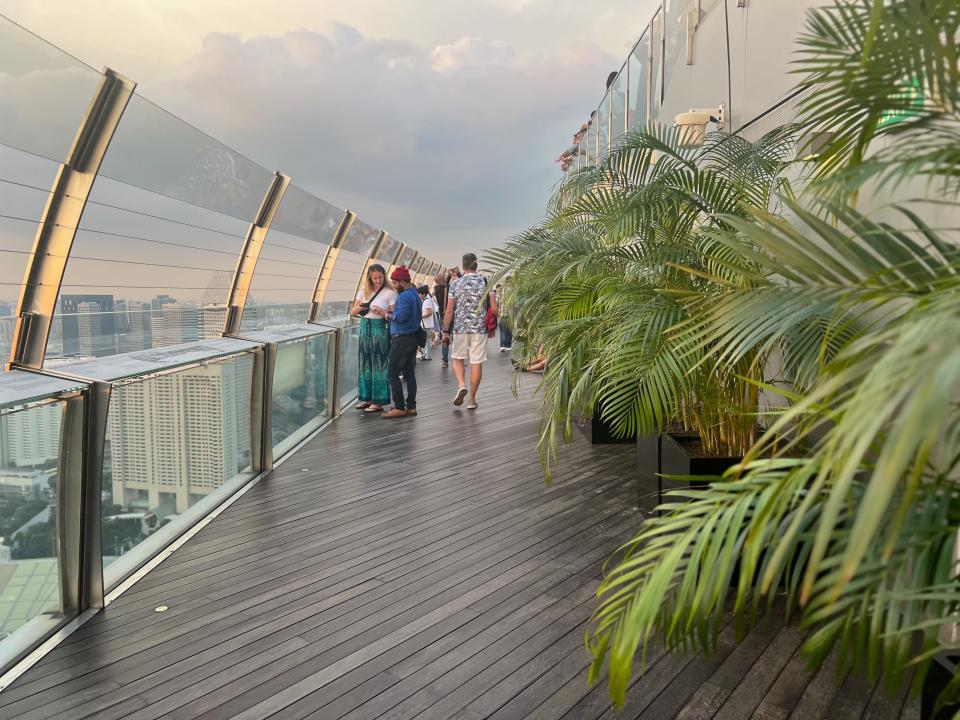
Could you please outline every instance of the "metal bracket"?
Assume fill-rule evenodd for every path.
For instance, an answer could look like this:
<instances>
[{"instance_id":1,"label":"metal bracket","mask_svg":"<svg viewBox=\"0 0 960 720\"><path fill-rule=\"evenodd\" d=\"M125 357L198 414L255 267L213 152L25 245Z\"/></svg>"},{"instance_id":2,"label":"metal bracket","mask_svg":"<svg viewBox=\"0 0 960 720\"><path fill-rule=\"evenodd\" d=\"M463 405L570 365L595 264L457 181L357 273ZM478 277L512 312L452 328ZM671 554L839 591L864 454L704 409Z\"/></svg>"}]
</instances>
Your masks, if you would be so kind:
<instances>
[{"instance_id":1,"label":"metal bracket","mask_svg":"<svg viewBox=\"0 0 960 720\"><path fill-rule=\"evenodd\" d=\"M135 83L106 67L99 86L83 120L64 163L58 169L39 223L32 250L27 264L15 314L16 321L9 363L32 368L42 367L57 300L73 242L90 193L106 151L135 88Z\"/></svg>"},{"instance_id":2,"label":"metal bracket","mask_svg":"<svg viewBox=\"0 0 960 720\"><path fill-rule=\"evenodd\" d=\"M308 322L319 323L325 296L341 249L345 238L357 216L351 210L346 210L335 235L331 243L326 250L318 275L312 299Z\"/></svg>"},{"instance_id":3,"label":"metal bracket","mask_svg":"<svg viewBox=\"0 0 960 720\"><path fill-rule=\"evenodd\" d=\"M282 201L286 190L290 183L291 178L276 171L257 214L249 228L239 257L231 285L228 303L227 315L223 335L228 336L237 336L240 332L243 313L258 259L271 224Z\"/></svg>"}]
</instances>

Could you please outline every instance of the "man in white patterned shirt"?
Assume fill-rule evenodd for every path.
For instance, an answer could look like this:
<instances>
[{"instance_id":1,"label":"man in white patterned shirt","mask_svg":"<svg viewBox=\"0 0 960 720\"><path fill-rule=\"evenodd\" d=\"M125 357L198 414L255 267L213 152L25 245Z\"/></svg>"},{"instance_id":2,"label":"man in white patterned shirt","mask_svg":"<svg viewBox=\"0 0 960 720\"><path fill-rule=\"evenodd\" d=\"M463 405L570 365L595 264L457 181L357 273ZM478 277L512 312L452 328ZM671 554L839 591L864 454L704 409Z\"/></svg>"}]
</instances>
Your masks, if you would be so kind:
<instances>
[{"instance_id":1,"label":"man in white patterned shirt","mask_svg":"<svg viewBox=\"0 0 960 720\"><path fill-rule=\"evenodd\" d=\"M493 312L497 312L496 301L488 291L486 278L477 273L478 264L476 254L468 253L462 257L464 276L451 282L443 326L443 343L449 343L451 328L454 338L451 352L458 389L453 405L461 406L468 394L465 379L465 362L469 359L471 366L470 388L467 409L477 409L477 394L482 377L483 364L486 360L487 331L485 321L484 304L488 296Z\"/></svg>"}]
</instances>

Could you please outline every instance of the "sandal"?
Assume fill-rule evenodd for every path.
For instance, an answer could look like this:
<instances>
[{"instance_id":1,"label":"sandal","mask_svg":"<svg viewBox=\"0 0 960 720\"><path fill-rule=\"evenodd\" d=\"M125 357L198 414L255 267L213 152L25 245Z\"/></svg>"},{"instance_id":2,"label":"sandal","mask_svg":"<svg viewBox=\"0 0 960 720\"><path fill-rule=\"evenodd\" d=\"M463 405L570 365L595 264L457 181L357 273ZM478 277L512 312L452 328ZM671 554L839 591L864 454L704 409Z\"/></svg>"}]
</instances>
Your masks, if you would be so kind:
<instances>
[{"instance_id":1,"label":"sandal","mask_svg":"<svg viewBox=\"0 0 960 720\"><path fill-rule=\"evenodd\" d=\"M371 404L363 411L366 413L370 413L370 414L374 413L383 412L383 407L379 405Z\"/></svg>"},{"instance_id":2,"label":"sandal","mask_svg":"<svg viewBox=\"0 0 960 720\"><path fill-rule=\"evenodd\" d=\"M372 403L368 402L361 402L354 406L354 408L360 410L364 410L372 405Z\"/></svg>"}]
</instances>

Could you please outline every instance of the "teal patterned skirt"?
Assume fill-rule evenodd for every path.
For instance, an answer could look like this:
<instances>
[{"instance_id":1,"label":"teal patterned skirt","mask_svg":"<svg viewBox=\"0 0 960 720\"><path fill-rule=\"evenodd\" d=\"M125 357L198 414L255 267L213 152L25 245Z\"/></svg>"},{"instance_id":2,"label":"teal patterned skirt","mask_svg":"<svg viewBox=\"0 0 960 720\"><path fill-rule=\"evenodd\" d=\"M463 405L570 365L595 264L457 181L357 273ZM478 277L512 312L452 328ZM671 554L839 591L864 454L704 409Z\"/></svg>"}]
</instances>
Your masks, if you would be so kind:
<instances>
[{"instance_id":1,"label":"teal patterned skirt","mask_svg":"<svg viewBox=\"0 0 960 720\"><path fill-rule=\"evenodd\" d=\"M390 404L391 394L388 378L389 340L386 321L380 318L361 318L359 329L359 363L358 394L360 402L368 402L380 405Z\"/></svg>"}]
</instances>

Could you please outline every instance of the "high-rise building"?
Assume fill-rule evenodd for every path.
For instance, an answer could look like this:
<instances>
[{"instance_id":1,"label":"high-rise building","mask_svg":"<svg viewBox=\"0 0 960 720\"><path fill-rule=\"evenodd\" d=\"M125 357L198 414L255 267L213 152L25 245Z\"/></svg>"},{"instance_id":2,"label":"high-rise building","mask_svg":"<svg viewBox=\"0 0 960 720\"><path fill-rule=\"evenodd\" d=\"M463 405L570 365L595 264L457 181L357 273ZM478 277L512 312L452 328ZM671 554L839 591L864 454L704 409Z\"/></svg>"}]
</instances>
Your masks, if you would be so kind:
<instances>
[{"instance_id":1,"label":"high-rise building","mask_svg":"<svg viewBox=\"0 0 960 720\"><path fill-rule=\"evenodd\" d=\"M218 363L118 386L112 395L109 422L113 502L131 509L158 511L160 515L181 512L243 470L250 463L250 390L252 358L242 357L229 362Z\"/></svg>"},{"instance_id":2,"label":"high-rise building","mask_svg":"<svg viewBox=\"0 0 960 720\"><path fill-rule=\"evenodd\" d=\"M155 311L160 311L163 305L172 305L177 304L177 300L169 295L164 294L160 294L151 299L151 308Z\"/></svg>"},{"instance_id":3,"label":"high-rise building","mask_svg":"<svg viewBox=\"0 0 960 720\"><path fill-rule=\"evenodd\" d=\"M209 304L202 307L202 338L204 340L222 337L227 317L227 305L223 304Z\"/></svg>"},{"instance_id":4,"label":"high-rise building","mask_svg":"<svg viewBox=\"0 0 960 720\"><path fill-rule=\"evenodd\" d=\"M62 350L64 356L85 354L98 356L116 353L116 333L114 317L114 295L61 295L60 297L60 315ZM102 314L97 322L88 318L87 323L88 332L93 330L95 323L101 340L96 344L99 352L82 353L80 347L80 331L79 306L84 303L95 303ZM93 336L88 334L88 349L94 349Z\"/></svg>"},{"instance_id":5,"label":"high-rise building","mask_svg":"<svg viewBox=\"0 0 960 720\"><path fill-rule=\"evenodd\" d=\"M62 403L52 403L24 410L0 415L0 467L32 467L47 466L56 463L59 454L60 432L63 410Z\"/></svg>"},{"instance_id":6,"label":"high-rise building","mask_svg":"<svg viewBox=\"0 0 960 720\"><path fill-rule=\"evenodd\" d=\"M132 301L126 302L127 330L120 337L120 352L131 352L149 349L153 347L153 339L152 320L154 315L151 303Z\"/></svg>"},{"instance_id":7,"label":"high-rise building","mask_svg":"<svg viewBox=\"0 0 960 720\"><path fill-rule=\"evenodd\" d=\"M172 305L162 305L163 345L173 345L198 341L200 337L200 311L195 305L187 304L176 304Z\"/></svg>"},{"instance_id":8,"label":"high-rise building","mask_svg":"<svg viewBox=\"0 0 960 720\"><path fill-rule=\"evenodd\" d=\"M99 303L93 302L82 302L77 304L78 348L78 355L83 356L91 356L100 357L115 354L117 346L116 338L113 332L107 333L105 326L107 325L105 313ZM114 316L112 324L116 325Z\"/></svg>"}]
</instances>

